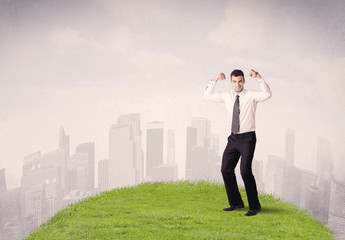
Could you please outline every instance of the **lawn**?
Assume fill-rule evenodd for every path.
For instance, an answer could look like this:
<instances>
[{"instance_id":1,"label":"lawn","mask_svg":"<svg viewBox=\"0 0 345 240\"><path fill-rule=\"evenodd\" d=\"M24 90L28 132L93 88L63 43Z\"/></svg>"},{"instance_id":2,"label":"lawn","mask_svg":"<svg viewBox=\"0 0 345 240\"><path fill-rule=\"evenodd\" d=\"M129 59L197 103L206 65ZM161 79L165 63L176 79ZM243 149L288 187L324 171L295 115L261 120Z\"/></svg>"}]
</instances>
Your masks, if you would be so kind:
<instances>
[{"instance_id":1,"label":"lawn","mask_svg":"<svg viewBox=\"0 0 345 240\"><path fill-rule=\"evenodd\" d=\"M192 182L188 181L144 183L134 187L129 187L112 190L83 200L57 212L53 217L25 239L144 239L287 239L323 239L336 239L327 227L319 222L306 212L298 209L293 205L282 201L270 195L260 193L259 197L262 207L262 212L255 216L248 217L244 215L248 210L247 198L244 189L241 189L241 194L245 203L245 208L230 212L222 211L228 204L224 185L215 182L203 181Z\"/></svg>"}]
</instances>

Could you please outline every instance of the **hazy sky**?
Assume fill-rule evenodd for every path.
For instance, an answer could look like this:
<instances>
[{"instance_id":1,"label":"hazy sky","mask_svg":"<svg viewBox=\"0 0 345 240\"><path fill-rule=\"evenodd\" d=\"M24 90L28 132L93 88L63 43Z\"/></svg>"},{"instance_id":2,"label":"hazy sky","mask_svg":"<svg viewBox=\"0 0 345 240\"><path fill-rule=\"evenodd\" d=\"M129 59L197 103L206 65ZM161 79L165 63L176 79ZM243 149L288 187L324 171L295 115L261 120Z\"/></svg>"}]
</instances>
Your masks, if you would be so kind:
<instances>
[{"instance_id":1,"label":"hazy sky","mask_svg":"<svg viewBox=\"0 0 345 240\"><path fill-rule=\"evenodd\" d=\"M286 127L295 130L296 146L296 165L304 169L315 170L316 144L318 135L331 142L336 175L340 179L345 177L344 149L345 121L345 43L345 2L340 0L298 1L176 1L146 1L74 0L70 1L46 0L28 1L20 0L0 0L0 168L6 168L8 188L19 186L23 157L39 150L44 154L57 149L60 126L64 126L66 134L70 136L71 154L75 153L75 148L79 143L94 141L96 146L96 162L108 157L108 135L110 127L121 114L140 112L144 131L148 121L163 121L166 130L170 128L176 131L177 161L180 165L180 177L184 177L186 127L190 125L191 117L205 117L211 120L212 133L220 135L220 153L223 152L230 129L224 104L209 102L202 98L206 83L219 72L225 72L228 80L217 83L216 91L230 91L229 74L236 67L246 72L246 88L259 90L259 84L247 75L251 67L260 72L272 89L273 97L257 107L257 135L258 139L255 157L265 162L268 153L283 157Z\"/></svg>"}]
</instances>

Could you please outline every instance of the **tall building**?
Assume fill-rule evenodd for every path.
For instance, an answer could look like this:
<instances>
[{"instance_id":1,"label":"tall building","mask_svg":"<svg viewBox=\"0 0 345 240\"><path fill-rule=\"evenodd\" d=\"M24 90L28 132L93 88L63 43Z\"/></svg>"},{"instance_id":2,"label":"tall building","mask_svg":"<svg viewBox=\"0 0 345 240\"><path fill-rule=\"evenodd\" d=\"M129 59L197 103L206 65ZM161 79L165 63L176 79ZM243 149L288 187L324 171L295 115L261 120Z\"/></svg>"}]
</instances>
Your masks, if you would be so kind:
<instances>
[{"instance_id":1,"label":"tall building","mask_svg":"<svg viewBox=\"0 0 345 240\"><path fill-rule=\"evenodd\" d=\"M164 135L163 123L161 122L151 122L147 124L146 146L146 178L151 181L153 174L153 170L154 168L159 166L159 165L163 164L163 143Z\"/></svg>"},{"instance_id":2,"label":"tall building","mask_svg":"<svg viewBox=\"0 0 345 240\"><path fill-rule=\"evenodd\" d=\"M308 209L309 205L308 198L310 195L311 190L311 186L316 186L317 181L318 177L316 174L310 171L304 170L302 170L301 173L301 185L300 200L300 204L299 206L303 209Z\"/></svg>"},{"instance_id":3,"label":"tall building","mask_svg":"<svg viewBox=\"0 0 345 240\"><path fill-rule=\"evenodd\" d=\"M321 178L325 178L330 179L331 176L333 176L333 161L330 143L326 140L321 137L318 137L317 144L317 173Z\"/></svg>"},{"instance_id":4,"label":"tall building","mask_svg":"<svg viewBox=\"0 0 345 240\"><path fill-rule=\"evenodd\" d=\"M141 144L142 136L140 126L140 113L133 113L119 116L117 123L111 126L109 134L109 145L108 176L108 185L109 189L123 186L127 186L139 184L143 179L143 172L144 166L143 159L143 153Z\"/></svg>"},{"instance_id":5,"label":"tall building","mask_svg":"<svg viewBox=\"0 0 345 240\"><path fill-rule=\"evenodd\" d=\"M194 147L193 149L192 147L191 160L191 169L190 178L187 180L195 180L208 179L208 166L209 168L208 161L208 149L204 147Z\"/></svg>"},{"instance_id":6,"label":"tall building","mask_svg":"<svg viewBox=\"0 0 345 240\"><path fill-rule=\"evenodd\" d=\"M339 181L335 179L332 177L331 181L330 194L330 201L329 210L328 225L335 233L339 238L340 239L345 239L345 182L343 181Z\"/></svg>"},{"instance_id":7,"label":"tall building","mask_svg":"<svg viewBox=\"0 0 345 240\"><path fill-rule=\"evenodd\" d=\"M301 170L291 165L286 165L285 168L286 166L284 173L285 173L284 178L283 196L282 194L283 200L293 203L298 206L300 204L301 184L301 178L302 174Z\"/></svg>"},{"instance_id":8,"label":"tall building","mask_svg":"<svg viewBox=\"0 0 345 240\"><path fill-rule=\"evenodd\" d=\"M69 195L70 191L74 191L79 190L84 192L88 191L92 191L90 183L91 172L89 164L89 154L87 153L77 153L73 155L72 155L68 158L67 169L66 191Z\"/></svg>"},{"instance_id":9,"label":"tall building","mask_svg":"<svg viewBox=\"0 0 345 240\"><path fill-rule=\"evenodd\" d=\"M191 175L192 154L192 150L197 144L197 129L192 127L187 127L187 132L186 151L186 168L185 179L190 179Z\"/></svg>"},{"instance_id":10,"label":"tall building","mask_svg":"<svg viewBox=\"0 0 345 240\"><path fill-rule=\"evenodd\" d=\"M221 180L220 166L219 145L219 136L211 133L211 125L209 120L205 118L197 117L193 117L191 121L191 127L187 127L187 137L186 160L186 179L190 180L205 179L213 180L217 181Z\"/></svg>"},{"instance_id":11,"label":"tall building","mask_svg":"<svg viewBox=\"0 0 345 240\"><path fill-rule=\"evenodd\" d=\"M319 190L319 192L317 196L319 203L320 201L320 205L319 209L310 209L315 217L320 221L326 224L327 224L328 220L330 201L330 196L331 180L330 178L326 178L328 179L318 177L316 184ZM315 201L315 197L313 200Z\"/></svg>"},{"instance_id":12,"label":"tall building","mask_svg":"<svg viewBox=\"0 0 345 240\"><path fill-rule=\"evenodd\" d=\"M3 168L4 169L0 169L0 193L6 192L7 188L6 183L5 173L5 169Z\"/></svg>"},{"instance_id":13,"label":"tall building","mask_svg":"<svg viewBox=\"0 0 345 240\"><path fill-rule=\"evenodd\" d=\"M204 147L209 148L211 143L211 127L210 120L206 119L207 118L196 117L192 117L191 126L192 127L197 129L197 142L196 146L199 147Z\"/></svg>"},{"instance_id":14,"label":"tall building","mask_svg":"<svg viewBox=\"0 0 345 240\"><path fill-rule=\"evenodd\" d=\"M21 188L13 188L15 189L10 189L0 194L0 239L23 239L21 232L22 228L21 224L21 203L20 205Z\"/></svg>"},{"instance_id":15,"label":"tall building","mask_svg":"<svg viewBox=\"0 0 345 240\"><path fill-rule=\"evenodd\" d=\"M100 192L105 191L109 189L108 186L108 159L103 159L98 162L98 188Z\"/></svg>"},{"instance_id":16,"label":"tall building","mask_svg":"<svg viewBox=\"0 0 345 240\"><path fill-rule=\"evenodd\" d=\"M175 164L175 131L171 129L168 129L167 132L167 163L170 164Z\"/></svg>"},{"instance_id":17,"label":"tall building","mask_svg":"<svg viewBox=\"0 0 345 240\"><path fill-rule=\"evenodd\" d=\"M267 167L266 174L265 188L266 192L275 194L280 197L282 197L284 190L284 178L285 174L286 162L282 159L276 156L272 155L268 155Z\"/></svg>"},{"instance_id":18,"label":"tall building","mask_svg":"<svg viewBox=\"0 0 345 240\"><path fill-rule=\"evenodd\" d=\"M67 164L67 160L69 156L70 153L69 148L69 136L67 136L66 137L65 132L63 127L60 128L59 139L59 146L58 150L61 151L63 151L64 155L61 167L61 187L64 191L65 189L65 184L66 186L65 180L66 182Z\"/></svg>"},{"instance_id":19,"label":"tall building","mask_svg":"<svg viewBox=\"0 0 345 240\"><path fill-rule=\"evenodd\" d=\"M86 182L87 180L87 189L91 191L95 190L94 189L95 168L95 143L93 142L87 142L89 143L85 143L79 144L76 148L76 154L87 154L88 157L87 162L87 171L86 173L87 177Z\"/></svg>"},{"instance_id":20,"label":"tall building","mask_svg":"<svg viewBox=\"0 0 345 240\"><path fill-rule=\"evenodd\" d=\"M33 229L48 219L58 210L62 207L62 203L59 199L61 200L65 192L65 186L61 186L63 181L65 185L65 173L62 171L65 160L65 150L58 150L42 155L38 152L31 154L24 158L23 175L21 179L21 222L23 226L24 235L28 234ZM31 169L27 168L31 165Z\"/></svg>"},{"instance_id":21,"label":"tall building","mask_svg":"<svg viewBox=\"0 0 345 240\"><path fill-rule=\"evenodd\" d=\"M142 148L142 132L140 122L140 113L130 113L132 114L120 115L117 122L118 126L130 125L133 131L133 135L134 151L133 162L135 170L135 184L138 184L142 182L144 178L144 156Z\"/></svg>"},{"instance_id":22,"label":"tall building","mask_svg":"<svg viewBox=\"0 0 345 240\"><path fill-rule=\"evenodd\" d=\"M110 130L109 149L109 170L108 177L109 175L109 180L108 184L110 189L127 186L135 185L135 172L134 161L135 145L133 137L133 128L129 125L113 125Z\"/></svg>"},{"instance_id":23,"label":"tall building","mask_svg":"<svg viewBox=\"0 0 345 240\"><path fill-rule=\"evenodd\" d=\"M288 165L290 166L294 166L294 131L290 129L287 129L285 136L285 160L286 160Z\"/></svg>"}]
</instances>

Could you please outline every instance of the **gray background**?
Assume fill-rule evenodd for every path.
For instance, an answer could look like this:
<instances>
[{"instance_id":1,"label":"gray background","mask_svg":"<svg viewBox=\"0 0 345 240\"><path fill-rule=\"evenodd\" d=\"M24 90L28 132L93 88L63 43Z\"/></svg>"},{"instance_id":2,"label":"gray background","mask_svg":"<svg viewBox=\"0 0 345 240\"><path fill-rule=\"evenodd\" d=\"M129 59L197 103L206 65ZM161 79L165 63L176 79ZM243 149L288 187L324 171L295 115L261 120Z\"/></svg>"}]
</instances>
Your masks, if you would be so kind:
<instances>
[{"instance_id":1,"label":"gray background","mask_svg":"<svg viewBox=\"0 0 345 240\"><path fill-rule=\"evenodd\" d=\"M339 179L345 179L344 164L344 96L345 36L344 1L118 1L97 0L75 1L34 1L2 0L0 7L0 168L6 168L7 188L20 186L23 157L35 151L49 152L56 149L59 129L62 125L70 136L71 150L80 142L94 141L96 145L96 162L108 156L108 130L119 115L131 112L140 112L142 122L163 121L166 127L176 130L176 161L179 165L179 178L184 177L185 160L186 128L193 116L205 117L211 120L213 133L220 135L220 150L224 149L229 128L224 105L206 101L201 97L207 82L218 72L230 73L234 68L240 68L248 74L250 67L258 70L269 84L273 92L273 98L258 106L257 119L258 140L256 158L265 160L268 153L283 156L285 129L290 128L295 131L295 147L296 165L303 169L316 170L315 162L317 135L327 139L331 145L335 168L335 176ZM218 84L217 91L231 90L229 79ZM247 76L246 87L255 89L259 87L256 81ZM142 138L145 145L145 131Z\"/></svg>"}]
</instances>

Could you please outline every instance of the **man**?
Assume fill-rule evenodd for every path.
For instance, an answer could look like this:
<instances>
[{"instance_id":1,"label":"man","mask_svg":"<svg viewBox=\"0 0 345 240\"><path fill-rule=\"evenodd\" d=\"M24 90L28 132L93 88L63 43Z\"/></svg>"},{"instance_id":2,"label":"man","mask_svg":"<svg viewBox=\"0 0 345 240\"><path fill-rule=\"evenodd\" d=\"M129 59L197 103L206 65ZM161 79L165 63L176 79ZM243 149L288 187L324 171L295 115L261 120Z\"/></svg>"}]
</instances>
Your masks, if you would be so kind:
<instances>
[{"instance_id":1,"label":"man","mask_svg":"<svg viewBox=\"0 0 345 240\"><path fill-rule=\"evenodd\" d=\"M231 135L227 138L228 142L223 154L221 170L225 186L230 207L222 209L225 211L231 211L245 207L239 192L234 170L241 156L240 170L242 178L244 182L249 205L249 211L244 215L249 216L255 215L261 211L261 206L258 198L258 194L255 179L252 173L252 161L256 144L255 123L255 114L257 103L262 102L268 99L272 96L271 90L259 73L251 69L248 76L257 78L261 88L261 91L248 90L244 88L245 80L242 70L234 70L229 77L234 90L230 92L214 92L215 84L220 80L225 80L225 76L223 72L216 76L209 82L208 86L203 95L205 99L220 103L225 103L231 120Z\"/></svg>"}]
</instances>

